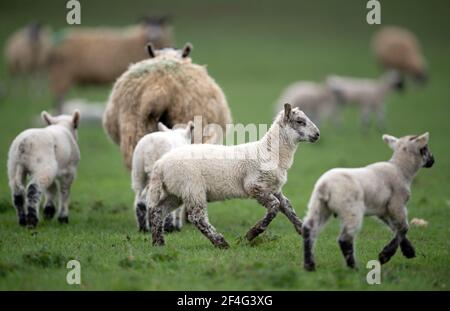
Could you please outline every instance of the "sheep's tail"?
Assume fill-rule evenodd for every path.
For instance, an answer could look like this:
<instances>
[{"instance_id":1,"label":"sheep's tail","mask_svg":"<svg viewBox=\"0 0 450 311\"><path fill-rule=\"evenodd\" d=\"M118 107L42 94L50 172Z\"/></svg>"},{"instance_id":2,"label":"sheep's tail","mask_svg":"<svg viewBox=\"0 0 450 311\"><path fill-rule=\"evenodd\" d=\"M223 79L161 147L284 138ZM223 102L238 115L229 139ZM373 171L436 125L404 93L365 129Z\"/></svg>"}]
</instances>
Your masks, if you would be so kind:
<instances>
[{"instance_id":1,"label":"sheep's tail","mask_svg":"<svg viewBox=\"0 0 450 311\"><path fill-rule=\"evenodd\" d=\"M316 227L321 227L328 217L329 217L330 211L328 207L328 203L330 199L330 196L326 182L320 184L316 185L314 189L308 204L308 211L303 223L303 225L309 228Z\"/></svg>"}]
</instances>

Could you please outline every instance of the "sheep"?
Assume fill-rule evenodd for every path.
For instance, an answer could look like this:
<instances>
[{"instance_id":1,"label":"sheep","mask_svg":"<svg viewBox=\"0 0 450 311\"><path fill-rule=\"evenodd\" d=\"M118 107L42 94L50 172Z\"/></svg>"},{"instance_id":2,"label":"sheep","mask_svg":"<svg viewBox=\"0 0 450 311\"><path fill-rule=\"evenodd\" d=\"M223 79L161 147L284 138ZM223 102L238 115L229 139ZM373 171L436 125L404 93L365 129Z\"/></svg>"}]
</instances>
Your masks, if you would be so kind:
<instances>
[{"instance_id":1,"label":"sheep","mask_svg":"<svg viewBox=\"0 0 450 311\"><path fill-rule=\"evenodd\" d=\"M152 42L158 49L172 45L172 28L163 21L154 22L150 21L139 25L116 29L104 27L90 28L75 28L59 32L60 39L54 45L51 51L49 68L50 78L50 87L55 97L59 109L65 96L72 86L88 84L106 84L114 82L128 67L132 63L144 60L147 56L145 48L148 42Z\"/></svg>"},{"instance_id":2,"label":"sheep","mask_svg":"<svg viewBox=\"0 0 450 311\"><path fill-rule=\"evenodd\" d=\"M287 102L291 103L293 107L297 107L306 113L311 120L311 121L317 125L324 119L331 118L337 107L338 102L334 93L327 85L323 85L319 83L306 81L298 81L285 88L277 101L276 108L277 113L282 107L283 103Z\"/></svg>"},{"instance_id":3,"label":"sheep","mask_svg":"<svg viewBox=\"0 0 450 311\"><path fill-rule=\"evenodd\" d=\"M6 43L4 52L6 65L10 74L13 76L29 74L44 70L48 64L49 57L52 44L52 32L50 28L44 26L39 23L34 22L18 30L9 37Z\"/></svg>"},{"instance_id":4,"label":"sheep","mask_svg":"<svg viewBox=\"0 0 450 311\"><path fill-rule=\"evenodd\" d=\"M414 34L408 30L397 26L386 26L374 34L372 39L371 46L372 51L379 65L386 69L392 69L397 70L403 74L414 77L418 81L424 83L427 79L427 68L425 60L422 54L420 45L418 40Z\"/></svg>"},{"instance_id":5,"label":"sheep","mask_svg":"<svg viewBox=\"0 0 450 311\"><path fill-rule=\"evenodd\" d=\"M368 79L347 77L331 75L326 78L326 83L331 90L335 93L340 104L354 103L359 106L361 110L362 126L363 130L367 131L370 125L372 113L376 113L377 119L376 126L381 130L385 128L385 103L388 95L394 90L401 90L403 87L403 81L400 75L395 71L390 71L385 73L378 79Z\"/></svg>"},{"instance_id":6,"label":"sheep","mask_svg":"<svg viewBox=\"0 0 450 311\"><path fill-rule=\"evenodd\" d=\"M407 210L406 205L411 193L411 184L420 167L431 168L434 163L434 158L428 147L429 133L418 136L407 136L399 138L384 134L383 139L393 151L393 157L388 161L375 163L361 168L337 168L329 170L320 177L316 183L309 201L307 214L303 224L302 230L304 241L304 268L310 271L315 270L315 262L313 252L314 243L320 230L332 214L339 217L341 222L341 231L338 241L339 245L348 267L355 268L356 264L353 245L355 237L361 226L364 216L375 216L387 224L394 234L394 239L379 253L379 260L381 264L388 262L399 246L404 256L412 259L415 255L414 248L406 236L409 227L407 219Z\"/></svg>"},{"instance_id":7,"label":"sheep","mask_svg":"<svg viewBox=\"0 0 450 311\"><path fill-rule=\"evenodd\" d=\"M146 232L149 230L148 223L146 199L145 198L148 188L148 184L154 163L166 153L175 148L191 143L192 132L195 125L191 120L185 128L180 128L172 130L168 129L164 124L158 123L159 132L150 133L141 138L135 148L132 161L132 188L135 194L135 202L134 204L139 231ZM166 218L164 226L166 231L180 230L184 220L184 208L180 207L174 212Z\"/></svg>"},{"instance_id":8,"label":"sheep","mask_svg":"<svg viewBox=\"0 0 450 311\"><path fill-rule=\"evenodd\" d=\"M75 110L72 115L52 116L44 110L41 118L49 125L45 128L25 130L14 139L9 150L7 168L10 188L12 193L12 200L17 213L20 225L35 229L39 220L39 206L42 192L45 192L44 218L51 219L56 214L55 201L60 196L58 219L59 223L68 223L70 189L76 175L77 166L80 159L80 152L77 142L77 131L80 119L80 112ZM29 180L25 188L27 176Z\"/></svg>"},{"instance_id":9,"label":"sheep","mask_svg":"<svg viewBox=\"0 0 450 311\"><path fill-rule=\"evenodd\" d=\"M151 176L147 196L147 204L149 208L149 221L151 225L153 245L165 245L162 226L165 215L183 203L190 221L218 248L229 248L228 243L224 238L209 222L207 212L207 202L219 201L235 198L254 198L267 209L266 215L246 233L246 238L251 241L264 231L280 210L294 225L297 232L301 232L301 222L287 198L280 192L287 179L287 172L293 163L293 158L299 142L316 142L319 137L319 130L299 108L291 109L291 104L285 104L284 110L279 113L269 130L259 141L233 146L228 146L208 144L196 144L180 147L169 152L156 162Z\"/></svg>"},{"instance_id":10,"label":"sheep","mask_svg":"<svg viewBox=\"0 0 450 311\"><path fill-rule=\"evenodd\" d=\"M214 80L209 76L205 67L192 63L189 55L192 49L192 44L186 44L183 50L168 49L154 50L150 43L148 50L150 58L132 65L116 82L109 97L103 120L104 129L114 143L119 144L126 168L131 168L131 161L134 148L141 137L156 130L159 121L171 128L176 124L186 123L196 116L202 116L202 125L206 127L210 123L218 125L225 131L226 125L231 123L231 114L224 93ZM213 132L210 136L206 135L203 142L216 142L211 137L220 137Z\"/></svg>"}]
</instances>

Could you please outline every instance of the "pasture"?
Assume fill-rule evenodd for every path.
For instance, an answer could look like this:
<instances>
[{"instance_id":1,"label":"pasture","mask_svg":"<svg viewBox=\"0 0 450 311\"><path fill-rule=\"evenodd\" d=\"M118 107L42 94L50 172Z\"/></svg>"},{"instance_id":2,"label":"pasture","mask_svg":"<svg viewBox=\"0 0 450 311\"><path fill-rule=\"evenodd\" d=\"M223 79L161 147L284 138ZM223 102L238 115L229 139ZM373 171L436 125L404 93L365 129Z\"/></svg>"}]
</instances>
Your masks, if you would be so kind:
<instances>
[{"instance_id":1,"label":"pasture","mask_svg":"<svg viewBox=\"0 0 450 311\"><path fill-rule=\"evenodd\" d=\"M35 86L17 80L14 89L6 87L14 82L8 78L3 58L0 62L0 88L7 92L0 99L0 257L0 290L329 290L448 290L450 285L449 247L450 227L450 146L448 136L450 132L450 44L448 37L450 7L447 1L394 1L382 2L382 24L396 24L409 28L420 38L430 71L430 82L423 88L408 80L406 92L391 95L387 108L387 133L397 136L430 132L430 149L437 160L434 168L420 170L412 186L412 195L409 205L409 218L423 218L429 222L428 228L411 227L408 235L417 252L417 258L408 260L398 252L382 269L382 284L367 285L365 263L375 258L392 237L386 226L367 217L356 242L356 253L359 269L353 272L345 267L336 239L339 231L338 221L333 218L323 231L316 246L317 271L309 274L302 269L302 239L283 215L279 214L265 233L251 243L244 241L245 233L266 211L253 200L233 200L209 205L209 219L232 245L228 250L215 249L197 229L188 224L178 233L167 234L165 248L151 247L151 236L138 233L135 222L129 172L124 167L118 147L109 140L100 126L82 126L78 132L82 158L72 190L69 225L60 225L57 221L41 222L34 231L19 227L11 202L6 173L7 152L12 139L25 128L36 126L32 121L43 109L51 109L52 99L45 81ZM380 72L369 50L370 35L380 26L370 26L365 21L365 1L131 1L102 1L82 1L82 26L133 24L143 12L171 12L177 46L192 41L194 49L191 55L194 62L205 65L226 94L235 123L270 124L274 115L274 103L283 87L297 80L321 80L330 73L375 78ZM357 109L351 108L345 110L343 126L337 130L329 124L321 125L321 139L317 144L300 144L284 190L300 218L305 215L307 202L315 182L322 173L333 167L356 167L391 158L391 151L381 138L382 133L373 128L366 134L361 133ZM65 4L60 1L3 1L0 5L0 51L9 33L33 19L39 19L57 29L65 26ZM68 97L81 97L105 102L112 86L75 88ZM82 285L67 285L65 262L76 258L81 264Z\"/></svg>"}]
</instances>

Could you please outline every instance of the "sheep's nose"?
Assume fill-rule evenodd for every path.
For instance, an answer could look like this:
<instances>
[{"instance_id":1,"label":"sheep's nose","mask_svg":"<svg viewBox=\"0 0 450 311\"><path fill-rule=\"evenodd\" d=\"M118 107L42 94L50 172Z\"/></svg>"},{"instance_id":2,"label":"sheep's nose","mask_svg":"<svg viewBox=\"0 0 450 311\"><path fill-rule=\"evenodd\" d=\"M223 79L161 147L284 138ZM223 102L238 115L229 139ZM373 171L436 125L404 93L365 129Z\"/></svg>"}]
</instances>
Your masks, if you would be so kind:
<instances>
[{"instance_id":1,"label":"sheep's nose","mask_svg":"<svg viewBox=\"0 0 450 311\"><path fill-rule=\"evenodd\" d=\"M319 139L320 135L320 133L318 132L310 136L310 141L313 142L317 141Z\"/></svg>"}]
</instances>

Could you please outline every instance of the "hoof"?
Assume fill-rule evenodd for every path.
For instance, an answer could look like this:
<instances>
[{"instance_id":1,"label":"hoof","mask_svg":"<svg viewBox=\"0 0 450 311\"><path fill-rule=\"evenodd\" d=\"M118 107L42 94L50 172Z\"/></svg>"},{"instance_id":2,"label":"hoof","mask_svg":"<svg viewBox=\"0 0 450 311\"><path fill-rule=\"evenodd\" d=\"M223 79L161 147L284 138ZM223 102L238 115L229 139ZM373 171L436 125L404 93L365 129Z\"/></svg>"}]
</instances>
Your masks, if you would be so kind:
<instances>
[{"instance_id":1,"label":"hoof","mask_svg":"<svg viewBox=\"0 0 450 311\"><path fill-rule=\"evenodd\" d=\"M315 263L313 262L307 262L309 263L304 263L304 268L306 271L310 271L311 272L316 270L315 265Z\"/></svg>"},{"instance_id":2,"label":"hoof","mask_svg":"<svg viewBox=\"0 0 450 311\"><path fill-rule=\"evenodd\" d=\"M411 246L401 247L402 254L407 258L410 259L416 257L415 249Z\"/></svg>"},{"instance_id":3,"label":"hoof","mask_svg":"<svg viewBox=\"0 0 450 311\"><path fill-rule=\"evenodd\" d=\"M157 241L153 241L153 246L163 246L165 245L165 241L163 240L155 240Z\"/></svg>"},{"instance_id":4,"label":"hoof","mask_svg":"<svg viewBox=\"0 0 450 311\"><path fill-rule=\"evenodd\" d=\"M53 218L56 212L54 205L46 205L44 209L44 218L47 220L49 220Z\"/></svg>"},{"instance_id":5,"label":"hoof","mask_svg":"<svg viewBox=\"0 0 450 311\"><path fill-rule=\"evenodd\" d=\"M382 253L380 253L378 257L379 258L379 262L382 264L384 264L388 262L391 258L391 256L387 256L386 254Z\"/></svg>"},{"instance_id":6,"label":"hoof","mask_svg":"<svg viewBox=\"0 0 450 311\"><path fill-rule=\"evenodd\" d=\"M63 224L67 224L69 223L69 219L68 216L61 216L63 217L58 217L58 219L59 223Z\"/></svg>"},{"instance_id":7,"label":"hoof","mask_svg":"<svg viewBox=\"0 0 450 311\"><path fill-rule=\"evenodd\" d=\"M25 215L20 215L19 218L19 225L21 226L25 226L27 225L27 221Z\"/></svg>"},{"instance_id":8,"label":"hoof","mask_svg":"<svg viewBox=\"0 0 450 311\"><path fill-rule=\"evenodd\" d=\"M218 240L214 242L214 246L221 249L227 249L229 248L229 244L227 243L225 239L221 238L223 239Z\"/></svg>"},{"instance_id":9,"label":"hoof","mask_svg":"<svg viewBox=\"0 0 450 311\"><path fill-rule=\"evenodd\" d=\"M30 229L35 229L38 223L38 218L34 215L32 215L28 214L26 218L26 226Z\"/></svg>"},{"instance_id":10,"label":"hoof","mask_svg":"<svg viewBox=\"0 0 450 311\"><path fill-rule=\"evenodd\" d=\"M149 232L149 228L143 227L139 227L139 230L137 230L141 233L148 233Z\"/></svg>"}]
</instances>

